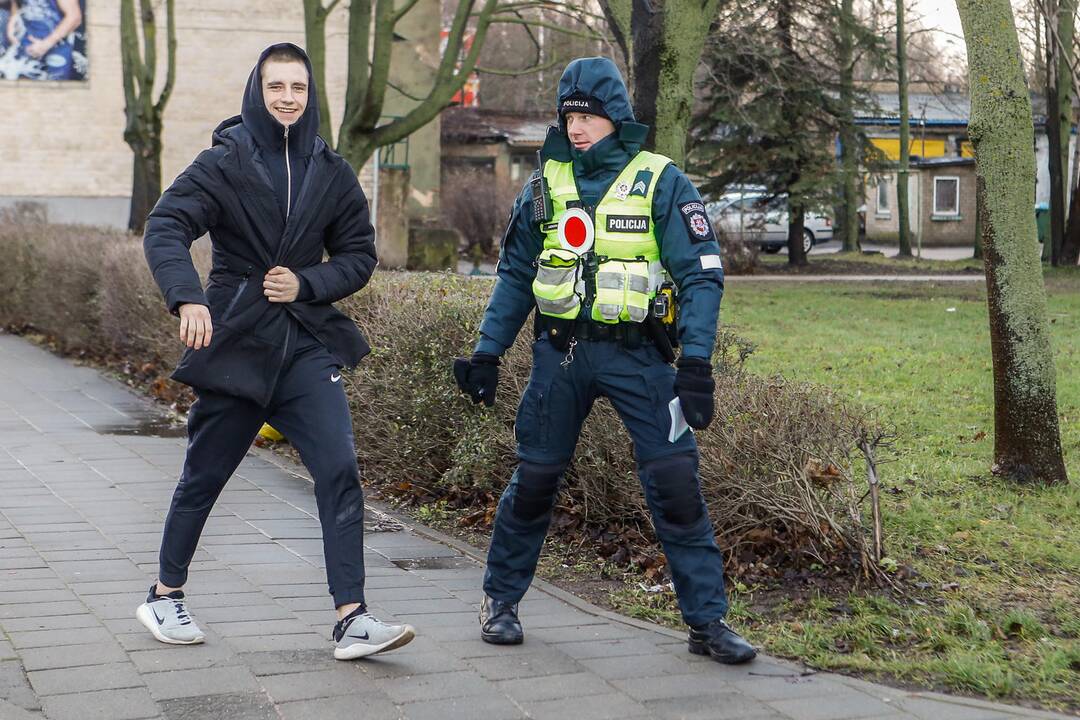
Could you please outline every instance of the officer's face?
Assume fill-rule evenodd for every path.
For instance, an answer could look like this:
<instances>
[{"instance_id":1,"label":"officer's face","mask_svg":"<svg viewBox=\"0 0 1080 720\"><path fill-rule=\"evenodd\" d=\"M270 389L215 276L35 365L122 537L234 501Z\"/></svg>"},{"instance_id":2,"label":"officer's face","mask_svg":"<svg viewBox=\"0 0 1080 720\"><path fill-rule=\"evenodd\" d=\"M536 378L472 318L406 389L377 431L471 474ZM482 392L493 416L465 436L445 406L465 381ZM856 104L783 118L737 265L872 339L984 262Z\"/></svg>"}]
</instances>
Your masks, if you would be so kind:
<instances>
[{"instance_id":1,"label":"officer's face","mask_svg":"<svg viewBox=\"0 0 1080 720\"><path fill-rule=\"evenodd\" d=\"M575 112L567 112L566 117L567 134L576 149L582 152L588 150L594 143L615 132L615 125L608 119L600 116Z\"/></svg>"},{"instance_id":2,"label":"officer's face","mask_svg":"<svg viewBox=\"0 0 1080 720\"><path fill-rule=\"evenodd\" d=\"M308 75L306 67L301 61L280 61L268 60L261 66L262 86L265 106L272 116L285 126L289 126L302 116L308 101Z\"/></svg>"}]
</instances>

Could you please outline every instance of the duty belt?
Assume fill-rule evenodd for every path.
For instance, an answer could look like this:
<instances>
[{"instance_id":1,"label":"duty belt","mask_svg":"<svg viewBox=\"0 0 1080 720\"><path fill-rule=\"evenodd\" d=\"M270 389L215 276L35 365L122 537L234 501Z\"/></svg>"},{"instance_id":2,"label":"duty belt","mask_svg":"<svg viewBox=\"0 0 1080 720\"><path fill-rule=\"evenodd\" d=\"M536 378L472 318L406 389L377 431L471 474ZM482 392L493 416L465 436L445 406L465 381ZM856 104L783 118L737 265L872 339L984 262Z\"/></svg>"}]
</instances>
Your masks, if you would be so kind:
<instances>
[{"instance_id":1,"label":"duty belt","mask_svg":"<svg viewBox=\"0 0 1080 720\"><path fill-rule=\"evenodd\" d=\"M579 340L598 341L610 341L619 342L631 349L640 347L647 338L643 328L639 323L602 324L587 320L579 319L575 321L573 333L575 338Z\"/></svg>"}]
</instances>

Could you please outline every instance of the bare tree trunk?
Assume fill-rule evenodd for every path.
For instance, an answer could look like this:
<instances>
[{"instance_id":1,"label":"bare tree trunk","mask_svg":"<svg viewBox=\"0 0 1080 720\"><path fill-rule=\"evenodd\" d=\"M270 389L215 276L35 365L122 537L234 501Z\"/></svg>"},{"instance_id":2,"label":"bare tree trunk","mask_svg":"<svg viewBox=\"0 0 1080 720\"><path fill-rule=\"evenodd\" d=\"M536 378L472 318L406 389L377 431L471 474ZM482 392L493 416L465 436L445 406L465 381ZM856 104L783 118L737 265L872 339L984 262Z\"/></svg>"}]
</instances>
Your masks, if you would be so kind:
<instances>
[{"instance_id":1,"label":"bare tree trunk","mask_svg":"<svg viewBox=\"0 0 1080 720\"><path fill-rule=\"evenodd\" d=\"M133 152L133 177L128 226L129 231L142 234L147 216L161 194L161 158L162 118L175 81L175 65L176 45L174 11L174 0L165 0L167 38L166 79L156 102L152 99L157 68L156 27L154 12L150 0L139 0L139 12L137 20L134 0L120 0L120 32L123 87L124 91L126 122L123 137ZM143 47L140 52L140 24Z\"/></svg>"},{"instance_id":2,"label":"bare tree trunk","mask_svg":"<svg viewBox=\"0 0 1080 720\"><path fill-rule=\"evenodd\" d=\"M909 202L910 126L908 99L906 32L904 14L904 0L896 0L897 26L897 53L900 126L900 148L899 167L897 177L897 198L899 257L911 257Z\"/></svg>"},{"instance_id":3,"label":"bare tree trunk","mask_svg":"<svg viewBox=\"0 0 1080 720\"><path fill-rule=\"evenodd\" d=\"M317 94L317 99L320 116L319 134L330 147L334 147L325 72L326 62L326 39L325 32L327 17L339 0L332 0L329 5L324 7L321 0L304 0L305 46L311 63Z\"/></svg>"},{"instance_id":4,"label":"bare tree trunk","mask_svg":"<svg viewBox=\"0 0 1080 720\"><path fill-rule=\"evenodd\" d=\"M632 59L632 89L635 115L638 121L650 127L646 145L671 158L678 164L683 164L694 96L693 76L699 62L709 28L716 16L719 0L633 0L630 14L631 38L628 49ZM626 14L626 0L605 2L605 15L620 35L625 35L621 20Z\"/></svg>"},{"instance_id":5,"label":"bare tree trunk","mask_svg":"<svg viewBox=\"0 0 1080 720\"><path fill-rule=\"evenodd\" d=\"M1062 454L1056 398L1056 382L1041 266L1037 260L1034 210L1030 194L1035 182L1034 134L1030 99L1026 88L1019 44L1009 0L956 0L967 45L971 98L969 133L975 148L981 205L995 400L995 442L993 472L1020 482L1062 483L1068 482Z\"/></svg>"},{"instance_id":6,"label":"bare tree trunk","mask_svg":"<svg viewBox=\"0 0 1080 720\"><path fill-rule=\"evenodd\" d=\"M805 209L801 204L795 205L789 199L788 206L788 237L787 241L789 265L800 266L808 266L806 253L804 249L805 221Z\"/></svg>"},{"instance_id":7,"label":"bare tree trunk","mask_svg":"<svg viewBox=\"0 0 1080 720\"><path fill-rule=\"evenodd\" d=\"M133 148L133 178L129 217L129 230L141 233L147 217L161 195L161 143L152 139L145 144Z\"/></svg>"},{"instance_id":8,"label":"bare tree trunk","mask_svg":"<svg viewBox=\"0 0 1080 720\"><path fill-rule=\"evenodd\" d=\"M842 0L841 8L839 44L841 125L841 166L843 193L843 214L839 222L843 240L843 251L856 253L860 250L858 232L858 198L856 190L858 167L857 133L854 116L854 29L853 0Z\"/></svg>"}]
</instances>

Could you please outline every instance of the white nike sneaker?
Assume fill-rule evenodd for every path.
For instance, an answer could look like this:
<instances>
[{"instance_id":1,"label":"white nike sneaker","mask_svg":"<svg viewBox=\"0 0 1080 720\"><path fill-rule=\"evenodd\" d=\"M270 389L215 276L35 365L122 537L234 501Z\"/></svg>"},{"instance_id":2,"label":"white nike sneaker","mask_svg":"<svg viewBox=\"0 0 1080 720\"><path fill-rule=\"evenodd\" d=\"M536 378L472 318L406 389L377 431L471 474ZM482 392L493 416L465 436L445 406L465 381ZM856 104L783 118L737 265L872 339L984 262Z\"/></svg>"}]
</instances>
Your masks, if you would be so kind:
<instances>
[{"instance_id":1,"label":"white nike sneaker","mask_svg":"<svg viewBox=\"0 0 1080 720\"><path fill-rule=\"evenodd\" d=\"M408 624L400 625L387 625L362 609L358 609L335 625L333 635L336 645L333 656L339 660L351 660L399 648L409 643L415 636L415 629Z\"/></svg>"},{"instance_id":2,"label":"white nike sneaker","mask_svg":"<svg viewBox=\"0 0 1080 720\"><path fill-rule=\"evenodd\" d=\"M149 629L156 639L164 643L173 644L195 644L204 642L204 634L187 612L183 591L178 590L166 596L156 596L154 593L157 584L151 586L146 602L139 606L136 612L136 618Z\"/></svg>"}]
</instances>

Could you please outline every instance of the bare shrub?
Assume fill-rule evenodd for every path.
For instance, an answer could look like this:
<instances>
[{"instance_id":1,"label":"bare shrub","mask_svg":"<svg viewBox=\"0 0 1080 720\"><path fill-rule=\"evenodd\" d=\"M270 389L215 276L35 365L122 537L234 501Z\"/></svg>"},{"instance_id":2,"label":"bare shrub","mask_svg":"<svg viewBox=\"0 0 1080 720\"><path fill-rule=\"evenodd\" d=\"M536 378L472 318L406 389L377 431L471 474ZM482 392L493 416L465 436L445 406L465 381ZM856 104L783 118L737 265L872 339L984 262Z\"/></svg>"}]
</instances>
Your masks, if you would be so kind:
<instances>
[{"instance_id":1,"label":"bare shrub","mask_svg":"<svg viewBox=\"0 0 1080 720\"><path fill-rule=\"evenodd\" d=\"M757 270L760 251L759 245L755 240L757 235L748 233L742 237L734 233L728 233L714 224L714 228L721 248L721 255L725 273L735 275L751 274Z\"/></svg>"},{"instance_id":2,"label":"bare shrub","mask_svg":"<svg viewBox=\"0 0 1080 720\"><path fill-rule=\"evenodd\" d=\"M490 522L495 502L515 465L514 413L530 372L532 336L527 326L505 357L495 409L474 406L457 390L450 368L453 356L469 354L492 281L449 274L379 272L366 290L341 304L367 334L374 350L346 379L358 449L369 483L388 492L424 501L443 498L474 510L466 519L478 527ZM747 373L742 362L753 348L726 331L720 335L713 358L717 373L716 418L708 430L698 433L703 488L720 544L736 562L746 550L776 566L855 557L866 560L867 539L861 521L861 483L853 478L854 452L863 433L879 433L873 420L826 389ZM175 319L167 314L145 265L138 237L84 228L0 225L0 249L8 261L0 266L0 281L16 291L0 305L0 319L12 325L32 324L59 339L63 348L125 358L129 363L170 366L180 351ZM612 532L629 533L644 543L654 542L636 475L630 440L608 402L601 401L587 420L561 494L554 529L594 538L597 553L613 555ZM197 248L198 265L207 267L206 248ZM171 397L151 387L157 397Z\"/></svg>"},{"instance_id":3,"label":"bare shrub","mask_svg":"<svg viewBox=\"0 0 1080 720\"><path fill-rule=\"evenodd\" d=\"M498 184L492 171L477 167L452 167L447 168L442 184L441 207L451 226L459 231L463 239L462 256L473 261L494 260L498 254L498 241L504 230L519 188Z\"/></svg>"}]
</instances>

